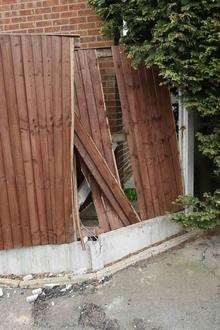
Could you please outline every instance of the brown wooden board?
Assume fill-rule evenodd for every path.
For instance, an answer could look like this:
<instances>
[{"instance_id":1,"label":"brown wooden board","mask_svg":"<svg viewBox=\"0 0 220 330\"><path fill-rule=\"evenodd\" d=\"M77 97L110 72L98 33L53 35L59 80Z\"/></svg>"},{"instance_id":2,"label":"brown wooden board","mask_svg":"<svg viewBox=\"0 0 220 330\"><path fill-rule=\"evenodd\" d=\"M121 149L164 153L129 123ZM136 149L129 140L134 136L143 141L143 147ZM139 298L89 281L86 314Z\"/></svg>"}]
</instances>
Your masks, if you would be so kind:
<instances>
[{"instance_id":1,"label":"brown wooden board","mask_svg":"<svg viewBox=\"0 0 220 330\"><path fill-rule=\"evenodd\" d=\"M131 205L119 184L117 180L113 174L107 163L98 149L95 143L91 137L87 132L80 120L77 113L75 116L75 144L80 155L84 161L90 172L98 184L102 191L105 196L120 218L124 225L127 225L138 222L140 220L138 215Z\"/></svg>"},{"instance_id":2,"label":"brown wooden board","mask_svg":"<svg viewBox=\"0 0 220 330\"><path fill-rule=\"evenodd\" d=\"M120 183L118 173L113 152L110 132L105 107L101 78L96 56L96 51L94 50L81 50L75 51L75 82L76 104L76 110L84 127L95 143L98 149L108 164L112 172ZM99 233L104 232L122 227L123 223L107 199L94 179L90 174L81 156L81 161L82 169L92 189L93 198L99 221Z\"/></svg>"},{"instance_id":3,"label":"brown wooden board","mask_svg":"<svg viewBox=\"0 0 220 330\"><path fill-rule=\"evenodd\" d=\"M177 141L169 91L166 86L161 86L161 81L158 75L159 73L157 69L147 69L142 65L137 71L132 68L130 61L124 54L122 49L117 46L113 46L112 51L120 98L126 135L128 143L132 167L137 193L138 203L140 215L142 219L147 219L175 210L172 203L178 195L183 193L182 177L179 158Z\"/></svg>"},{"instance_id":4,"label":"brown wooden board","mask_svg":"<svg viewBox=\"0 0 220 330\"><path fill-rule=\"evenodd\" d=\"M65 243L71 241L74 235L73 228L72 179L71 150L73 146L71 139L71 130L73 133L73 57L73 39L63 36L27 35L5 35L0 35L0 189L0 249L52 243Z\"/></svg>"}]
</instances>

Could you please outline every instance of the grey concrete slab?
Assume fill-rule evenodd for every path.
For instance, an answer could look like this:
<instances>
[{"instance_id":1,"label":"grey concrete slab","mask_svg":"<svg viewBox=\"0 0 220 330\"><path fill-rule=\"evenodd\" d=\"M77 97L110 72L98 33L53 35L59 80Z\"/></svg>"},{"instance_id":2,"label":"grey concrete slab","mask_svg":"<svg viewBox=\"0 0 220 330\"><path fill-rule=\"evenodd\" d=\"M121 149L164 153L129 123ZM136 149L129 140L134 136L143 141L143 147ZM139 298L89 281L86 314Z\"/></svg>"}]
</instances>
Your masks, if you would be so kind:
<instances>
[{"instance_id":1,"label":"grey concrete slab","mask_svg":"<svg viewBox=\"0 0 220 330\"><path fill-rule=\"evenodd\" d=\"M5 330L10 329L74 329L78 330L85 329L107 329L112 330L121 329L128 330L133 329L142 330L146 329L155 330L220 330L220 236L204 237L149 260L142 261L119 272L112 277L104 279L102 283L95 282L73 287L61 293L59 288L45 292L46 296L42 297L34 303L30 304L26 302L26 297L31 294L31 290L11 289L2 288L4 294L0 301L0 329Z\"/></svg>"}]
</instances>

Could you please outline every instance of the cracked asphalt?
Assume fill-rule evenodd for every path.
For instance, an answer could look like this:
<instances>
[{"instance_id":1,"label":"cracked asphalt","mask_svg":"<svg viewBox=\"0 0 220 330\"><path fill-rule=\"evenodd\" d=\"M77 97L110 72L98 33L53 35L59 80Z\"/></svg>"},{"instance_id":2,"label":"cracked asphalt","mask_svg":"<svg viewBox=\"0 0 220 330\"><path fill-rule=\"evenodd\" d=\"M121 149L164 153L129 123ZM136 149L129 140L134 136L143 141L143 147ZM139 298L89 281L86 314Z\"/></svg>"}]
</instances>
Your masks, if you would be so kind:
<instances>
[{"instance_id":1,"label":"cracked asphalt","mask_svg":"<svg viewBox=\"0 0 220 330\"><path fill-rule=\"evenodd\" d=\"M33 303L27 303L25 298L31 294L31 290L13 289L3 288L3 296L0 300L0 330L15 329L101 329L115 330L120 329L128 330L132 329L143 330L220 330L220 235L214 235L201 238L151 259L140 262L121 271L100 283L87 283L83 285L74 286L61 292L62 288L52 289Z\"/></svg>"}]
</instances>

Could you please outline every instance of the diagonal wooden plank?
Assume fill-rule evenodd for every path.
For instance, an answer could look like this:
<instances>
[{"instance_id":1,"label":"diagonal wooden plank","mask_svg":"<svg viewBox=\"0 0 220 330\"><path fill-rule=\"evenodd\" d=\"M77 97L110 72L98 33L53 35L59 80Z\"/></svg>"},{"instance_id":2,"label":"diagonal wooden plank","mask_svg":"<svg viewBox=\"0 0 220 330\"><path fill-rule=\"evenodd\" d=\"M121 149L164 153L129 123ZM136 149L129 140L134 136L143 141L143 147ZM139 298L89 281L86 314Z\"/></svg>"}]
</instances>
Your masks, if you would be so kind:
<instances>
[{"instance_id":1,"label":"diagonal wooden plank","mask_svg":"<svg viewBox=\"0 0 220 330\"><path fill-rule=\"evenodd\" d=\"M79 153L85 162L91 173L94 177L97 182L105 195L125 225L138 222L140 220L138 215L128 200L105 160L97 148L94 142L88 134L79 119L77 113L75 116L75 144L77 148Z\"/></svg>"}]
</instances>

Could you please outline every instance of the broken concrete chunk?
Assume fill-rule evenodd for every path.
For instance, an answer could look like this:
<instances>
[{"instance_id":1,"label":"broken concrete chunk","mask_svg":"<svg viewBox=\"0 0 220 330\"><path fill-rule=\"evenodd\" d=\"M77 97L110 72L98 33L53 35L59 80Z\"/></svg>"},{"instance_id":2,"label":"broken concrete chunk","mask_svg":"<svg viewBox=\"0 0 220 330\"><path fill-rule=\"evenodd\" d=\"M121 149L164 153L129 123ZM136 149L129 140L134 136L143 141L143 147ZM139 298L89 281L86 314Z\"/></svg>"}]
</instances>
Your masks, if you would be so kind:
<instances>
[{"instance_id":1,"label":"broken concrete chunk","mask_svg":"<svg viewBox=\"0 0 220 330\"><path fill-rule=\"evenodd\" d=\"M34 295L38 294L39 296L42 292L42 288L38 288L33 290L32 291L33 296Z\"/></svg>"},{"instance_id":2,"label":"broken concrete chunk","mask_svg":"<svg viewBox=\"0 0 220 330\"><path fill-rule=\"evenodd\" d=\"M44 283L44 288L50 289L54 289L52 288L56 287L60 285L57 283L46 283L45 285Z\"/></svg>"},{"instance_id":3,"label":"broken concrete chunk","mask_svg":"<svg viewBox=\"0 0 220 330\"><path fill-rule=\"evenodd\" d=\"M86 236L83 237L84 244L86 244L88 241L88 237Z\"/></svg>"},{"instance_id":4,"label":"broken concrete chunk","mask_svg":"<svg viewBox=\"0 0 220 330\"><path fill-rule=\"evenodd\" d=\"M29 303L31 303L37 300L38 296L38 294L36 294L26 297L26 301Z\"/></svg>"},{"instance_id":5,"label":"broken concrete chunk","mask_svg":"<svg viewBox=\"0 0 220 330\"><path fill-rule=\"evenodd\" d=\"M0 297L3 297L3 291L0 287Z\"/></svg>"},{"instance_id":6,"label":"broken concrete chunk","mask_svg":"<svg viewBox=\"0 0 220 330\"><path fill-rule=\"evenodd\" d=\"M24 282L25 281L29 281L33 279L33 276L30 274L23 277Z\"/></svg>"}]
</instances>

